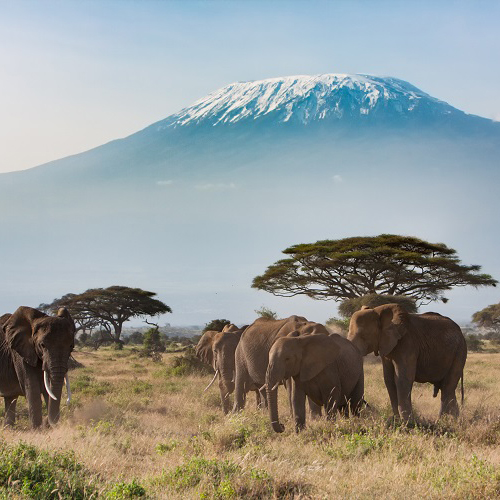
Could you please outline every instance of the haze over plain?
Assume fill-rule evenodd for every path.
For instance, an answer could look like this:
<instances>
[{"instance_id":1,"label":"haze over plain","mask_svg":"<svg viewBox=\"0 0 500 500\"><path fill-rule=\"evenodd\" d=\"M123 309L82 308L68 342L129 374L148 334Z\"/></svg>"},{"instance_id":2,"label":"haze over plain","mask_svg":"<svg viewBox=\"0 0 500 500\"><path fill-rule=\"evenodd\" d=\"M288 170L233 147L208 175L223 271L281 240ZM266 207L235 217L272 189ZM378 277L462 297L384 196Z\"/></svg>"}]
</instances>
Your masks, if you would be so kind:
<instances>
[{"instance_id":1,"label":"haze over plain","mask_svg":"<svg viewBox=\"0 0 500 500\"><path fill-rule=\"evenodd\" d=\"M266 152L266 161L258 149L225 151L224 162L210 151L204 156L186 146L186 161L197 168L184 169L181 183L170 176L155 177L149 185L127 185L125 172L82 186L64 184L64 174L56 180L48 202L36 206L37 183L27 180L21 192L3 191L1 224L7 237L2 260L4 287L0 301L5 312L22 303L35 305L71 291L78 292L90 287L122 284L155 290L175 311L167 320L174 323L202 323L219 316L242 322L252 320L254 309L266 304L283 315L299 313L321 321L334 314L334 303L316 303L309 299L278 299L249 289L251 278L280 257L280 251L293 243L385 232L409 234L454 246L465 264L482 264L484 272L500 277L496 254L495 222L499 212L494 190L498 180L498 136L484 140L455 143L434 141L431 149L380 138L361 144L351 137L347 147L336 147L335 155L311 141L300 150L277 147ZM498 116L498 98L493 91L496 70L489 57L499 44L490 19L497 6L475 8L465 2L452 11L426 3L419 12L395 14L390 2L375 12L356 2L334 7L318 1L316 12L300 3L281 3L281 24L264 17L259 36L251 26L264 7L270 16L278 10L255 1L244 7L219 3L161 4L91 4L87 7L49 3L47 12L23 2L15 6L6 5L4 47L12 49L2 54L7 70L2 97L4 110L1 170L17 170L81 151L138 130L181 109L202 96L233 81L301 74L361 72L399 77L462 110L490 118ZM466 289L451 293L449 304L429 307L463 321L479 308L497 301L496 291ZM360 29L349 38L341 20L354 16ZM326 30L326 20L337 22L335 30ZM426 35L417 28L425 23ZM321 42L312 34L322 32ZM301 30L293 23L301 18Z\"/></svg>"}]
</instances>

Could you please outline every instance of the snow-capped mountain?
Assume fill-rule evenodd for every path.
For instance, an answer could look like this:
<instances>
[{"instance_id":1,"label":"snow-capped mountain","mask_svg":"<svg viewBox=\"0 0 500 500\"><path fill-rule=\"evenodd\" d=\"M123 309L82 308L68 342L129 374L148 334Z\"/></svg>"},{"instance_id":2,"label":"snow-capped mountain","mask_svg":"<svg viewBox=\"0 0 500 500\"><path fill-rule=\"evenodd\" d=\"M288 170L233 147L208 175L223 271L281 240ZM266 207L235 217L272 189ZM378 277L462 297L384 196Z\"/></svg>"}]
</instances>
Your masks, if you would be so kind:
<instances>
[{"instance_id":1,"label":"snow-capped mountain","mask_svg":"<svg viewBox=\"0 0 500 500\"><path fill-rule=\"evenodd\" d=\"M245 318L264 303L284 315L303 313L302 304L285 298L283 303L272 303L267 295L250 289L252 278L281 256L280 251L292 244L330 238L387 233L412 235L450 244L467 258L466 263L479 263L494 277L500 276L497 229L500 203L497 193L500 182L500 124L462 112L397 78L329 74L316 76L298 76L231 84L131 136L25 171L0 175L0 234L4 235L1 251L0 268L5 312L22 304L37 305L69 292L80 292L88 288L122 284L156 291L177 313L204 323L216 317ZM310 319L323 321L333 310ZM480 310L485 304L477 303L472 310ZM499 299L485 298L486 305ZM484 252L476 258L478 247Z\"/></svg>"},{"instance_id":2,"label":"snow-capped mountain","mask_svg":"<svg viewBox=\"0 0 500 500\"><path fill-rule=\"evenodd\" d=\"M159 129L183 127L204 124L215 126L268 119L272 119L274 123L283 123L292 122L306 124L316 121L341 120L348 118L387 117L396 116L408 118L424 114L438 116L463 113L444 102L434 98L405 81L390 77L380 77L358 74L323 74L313 76L303 75L268 79L256 81L233 83L215 91L174 115L159 123Z\"/></svg>"}]
</instances>

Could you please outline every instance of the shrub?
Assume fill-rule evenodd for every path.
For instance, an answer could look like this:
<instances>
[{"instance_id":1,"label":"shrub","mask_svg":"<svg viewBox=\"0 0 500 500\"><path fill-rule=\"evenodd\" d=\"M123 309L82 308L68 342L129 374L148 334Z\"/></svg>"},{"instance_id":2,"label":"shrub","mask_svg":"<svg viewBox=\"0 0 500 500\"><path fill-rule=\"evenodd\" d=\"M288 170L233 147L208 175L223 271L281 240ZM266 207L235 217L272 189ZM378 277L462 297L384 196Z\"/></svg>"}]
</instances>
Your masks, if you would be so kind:
<instances>
[{"instance_id":1,"label":"shrub","mask_svg":"<svg viewBox=\"0 0 500 500\"><path fill-rule=\"evenodd\" d=\"M144 340L143 342L144 346L144 350L149 353L160 353L166 350L164 341L161 338L158 328L149 328L144 335Z\"/></svg>"},{"instance_id":2,"label":"shrub","mask_svg":"<svg viewBox=\"0 0 500 500\"><path fill-rule=\"evenodd\" d=\"M342 319L334 317L332 317L325 322L326 326L335 333L346 335L348 331L349 325L349 319L347 318Z\"/></svg>"},{"instance_id":3,"label":"shrub","mask_svg":"<svg viewBox=\"0 0 500 500\"><path fill-rule=\"evenodd\" d=\"M57 499L62 498L83 499L97 496L98 491L95 479L76 460L73 452L47 452L22 442L12 447L0 441L0 493L5 490L11 498L17 494L21 496L30 498Z\"/></svg>"},{"instance_id":4,"label":"shrub","mask_svg":"<svg viewBox=\"0 0 500 500\"><path fill-rule=\"evenodd\" d=\"M111 391L112 387L111 383L104 381L97 381L95 378L85 374L80 374L72 380L71 385L72 388L75 393L82 392L80 393L95 396L101 396Z\"/></svg>"},{"instance_id":5,"label":"shrub","mask_svg":"<svg viewBox=\"0 0 500 500\"><path fill-rule=\"evenodd\" d=\"M386 304L394 303L400 305L406 312L413 313L417 312L417 308L415 300L408 296L394 295L383 295L374 293L342 301L338 309L340 315L345 318L350 318L356 311L360 310L362 306L372 307L371 308Z\"/></svg>"},{"instance_id":6,"label":"shrub","mask_svg":"<svg viewBox=\"0 0 500 500\"><path fill-rule=\"evenodd\" d=\"M143 333L139 331L136 331L131 334L125 339L124 339L128 344L139 345L143 344L144 342L144 337L145 337Z\"/></svg>"},{"instance_id":7,"label":"shrub","mask_svg":"<svg viewBox=\"0 0 500 500\"><path fill-rule=\"evenodd\" d=\"M143 497L146 495L146 491L144 487L143 487L134 480L130 483L122 482L117 484L107 493L106 498L113 499L127 499L139 497Z\"/></svg>"},{"instance_id":8,"label":"shrub","mask_svg":"<svg viewBox=\"0 0 500 500\"><path fill-rule=\"evenodd\" d=\"M168 374L176 376L182 376L194 374L203 375L213 374L213 369L204 363L196 357L195 352L193 348L187 348L182 356L177 356L172 360L172 364L168 370Z\"/></svg>"},{"instance_id":9,"label":"shrub","mask_svg":"<svg viewBox=\"0 0 500 500\"><path fill-rule=\"evenodd\" d=\"M231 324L230 320L224 319L214 319L206 324L204 328L203 327L203 332L208 331L222 331L225 326Z\"/></svg>"},{"instance_id":10,"label":"shrub","mask_svg":"<svg viewBox=\"0 0 500 500\"><path fill-rule=\"evenodd\" d=\"M483 342L480 336L476 334L464 334L467 345L468 350L474 352L479 352L483 350L482 348L483 346Z\"/></svg>"},{"instance_id":11,"label":"shrub","mask_svg":"<svg viewBox=\"0 0 500 500\"><path fill-rule=\"evenodd\" d=\"M310 492L309 485L296 483L292 481L280 482L276 481L264 470L251 468L245 469L238 465L227 460L220 461L216 460L210 460L200 457L195 457L163 475L162 482L179 492L195 488L202 499L244 498L249 499L274 498L292 498L299 497Z\"/></svg>"},{"instance_id":12,"label":"shrub","mask_svg":"<svg viewBox=\"0 0 500 500\"><path fill-rule=\"evenodd\" d=\"M263 306L259 309L254 312L261 318L262 318L270 320L277 320L278 316L277 312L273 311L270 309L264 306Z\"/></svg>"}]
</instances>

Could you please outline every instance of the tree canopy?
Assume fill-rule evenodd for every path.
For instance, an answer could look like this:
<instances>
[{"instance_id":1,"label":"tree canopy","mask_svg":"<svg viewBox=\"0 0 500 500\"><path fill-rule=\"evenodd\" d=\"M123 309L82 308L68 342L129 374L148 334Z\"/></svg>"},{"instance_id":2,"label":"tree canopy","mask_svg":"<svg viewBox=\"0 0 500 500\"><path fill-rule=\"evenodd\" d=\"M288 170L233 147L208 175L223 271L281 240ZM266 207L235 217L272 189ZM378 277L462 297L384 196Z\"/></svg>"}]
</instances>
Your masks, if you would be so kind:
<instances>
[{"instance_id":1,"label":"tree canopy","mask_svg":"<svg viewBox=\"0 0 500 500\"><path fill-rule=\"evenodd\" d=\"M500 330L500 303L490 305L481 310L474 313L472 317L472 322L482 327L491 328L495 330Z\"/></svg>"},{"instance_id":2,"label":"tree canopy","mask_svg":"<svg viewBox=\"0 0 500 500\"><path fill-rule=\"evenodd\" d=\"M208 331L216 331L221 332L225 326L231 324L230 320L224 319L214 319L206 324L204 328L203 327L203 332Z\"/></svg>"},{"instance_id":3,"label":"tree canopy","mask_svg":"<svg viewBox=\"0 0 500 500\"><path fill-rule=\"evenodd\" d=\"M154 297L156 293L140 289L121 286L110 286L112 287L90 289L80 294L67 294L49 304L41 304L39 308L46 311L56 311L60 307L66 307L77 324L78 328L83 330L101 328L107 330L115 341L119 341L122 330L123 324L134 317L147 317L172 312L170 307Z\"/></svg>"},{"instance_id":4,"label":"tree canopy","mask_svg":"<svg viewBox=\"0 0 500 500\"><path fill-rule=\"evenodd\" d=\"M459 286L496 286L497 281L487 274L480 274L480 265L462 265L455 251L442 243L430 243L414 237L386 234L373 237L354 237L337 240L324 240L314 243L293 245L282 252L290 257L278 261L267 268L264 274L254 278L252 287L285 297L305 295L318 300L326 300L331 299L341 301L371 294L388 295L399 295L411 297L417 305L427 304L437 300L447 301L443 293Z\"/></svg>"},{"instance_id":5,"label":"tree canopy","mask_svg":"<svg viewBox=\"0 0 500 500\"><path fill-rule=\"evenodd\" d=\"M372 308L382 305L391 303L400 305L407 313L417 313L417 308L415 302L411 297L398 295L391 295L370 294L359 297L350 299L346 299L342 301L338 308L339 313L343 318L348 319L357 311L361 309L363 305Z\"/></svg>"}]
</instances>

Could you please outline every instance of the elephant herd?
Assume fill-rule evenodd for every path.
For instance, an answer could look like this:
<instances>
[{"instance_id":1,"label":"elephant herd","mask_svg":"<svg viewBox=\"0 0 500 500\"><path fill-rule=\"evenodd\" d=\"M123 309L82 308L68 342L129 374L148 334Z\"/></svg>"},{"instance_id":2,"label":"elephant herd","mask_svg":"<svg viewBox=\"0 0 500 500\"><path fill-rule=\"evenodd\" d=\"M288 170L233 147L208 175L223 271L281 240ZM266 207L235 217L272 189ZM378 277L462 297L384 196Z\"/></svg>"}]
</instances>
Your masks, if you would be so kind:
<instances>
[{"instance_id":1,"label":"elephant herd","mask_svg":"<svg viewBox=\"0 0 500 500\"><path fill-rule=\"evenodd\" d=\"M229 324L222 332L206 331L196 346L196 355L215 369L214 378L207 388L218 378L223 413L230 412L230 395L234 392L233 412L244 409L247 392L255 391L257 406L268 406L271 424L276 433L285 430L279 419L277 392L280 383L286 386L297 432L305 426L306 399L313 415L321 415L321 406L331 419L336 412L358 415L364 403L363 357L372 352L381 357L384 377L394 415L406 421L412 418L411 394L413 382L431 382L434 386L434 396L441 392L441 414L458 416L459 410L455 393L458 382L462 379L462 403L463 399L463 372L467 354L465 339L458 325L448 318L436 313L410 314L394 303L371 308L364 307L352 316L347 339L337 334L331 334L323 325L299 316L278 320L259 318L253 324L240 328ZM70 389L67 374L69 358L75 342L75 325L67 309L61 308L54 317L32 308L20 307L12 314L0 316L0 394L5 400L5 425L14 425L17 397L26 396L31 425L35 428L42 426L42 397L48 408L47 425L54 425L59 419L60 403L64 381L70 399Z\"/></svg>"},{"instance_id":2,"label":"elephant herd","mask_svg":"<svg viewBox=\"0 0 500 500\"><path fill-rule=\"evenodd\" d=\"M277 396L278 386L283 383L287 389L296 432L305 426L306 398L313 414L320 415L322 406L330 419L337 413L358 415L364 403L364 388L363 357L372 352L382 359L384 379L388 392L394 416L406 422L412 418L411 394L413 382L431 382L434 386L434 398L441 391L441 414L459 415L459 410L455 393L458 382L462 379L462 403L463 399L463 372L467 354L466 342L459 326L450 319L437 313L409 314L397 304L388 304L372 308L364 307L352 316L347 339L337 334L331 334L322 324L311 322L304 317L294 316L279 320L259 318L251 325L240 328L228 324L222 332L206 331L196 346L196 354L203 361L214 366L215 375L207 390L218 377L223 413L230 412L229 395L234 392L234 412L243 410L248 391L255 391L258 406L268 406L271 424L276 433L285 430L279 419Z\"/></svg>"}]
</instances>

